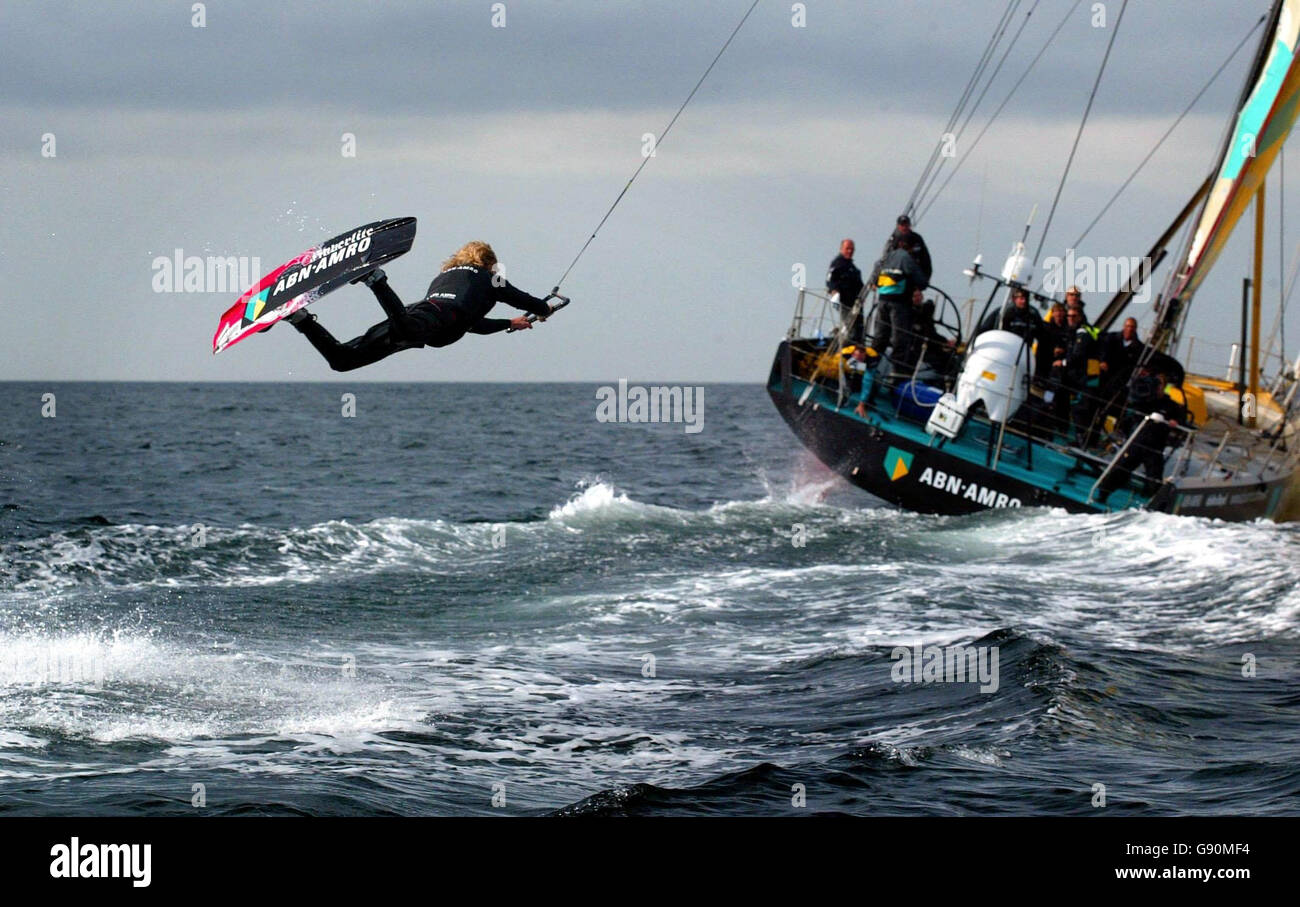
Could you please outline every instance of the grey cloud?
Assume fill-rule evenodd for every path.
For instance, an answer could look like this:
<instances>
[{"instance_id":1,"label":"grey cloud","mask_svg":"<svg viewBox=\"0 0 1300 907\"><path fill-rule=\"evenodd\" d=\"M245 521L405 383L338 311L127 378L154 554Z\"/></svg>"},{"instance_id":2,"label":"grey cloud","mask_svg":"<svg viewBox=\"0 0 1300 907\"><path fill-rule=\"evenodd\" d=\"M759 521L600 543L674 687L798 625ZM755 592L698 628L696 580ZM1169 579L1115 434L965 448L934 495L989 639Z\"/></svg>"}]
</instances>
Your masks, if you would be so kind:
<instances>
[{"instance_id":1,"label":"grey cloud","mask_svg":"<svg viewBox=\"0 0 1300 907\"><path fill-rule=\"evenodd\" d=\"M490 29L490 3L213 3L207 30L189 28L189 2L138 4L5 3L0 9L0 255L6 266L0 378L317 379L334 377L288 327L212 358L207 349L218 315L234 300L218 294L161 297L150 292L150 259L180 246L188 253L257 256L270 268L324 236L379 217L414 214L422 220L415 250L388 269L404 296L423 290L439 258L464 239L484 236L502 249L521 287L545 292L637 164L639 134L662 127L748 3L744 0L690 4L507 0L508 29ZM888 230L1004 2L837 3L809 0L809 29L791 29L785 0L766 0L570 279L575 305L553 324L521 337L473 338L443 352L396 357L348 380L610 379L624 373L665 379L761 380L790 313L790 266L803 262L815 280L842 235L855 235L867 255ZM1053 245L1072 239L1266 4L1134 1L1050 238ZM944 287L963 295L959 269L978 251L996 268L1035 202L1041 224L1107 36L1079 21L923 224ZM1142 254L1207 169L1247 61L1245 54L1089 242L1091 254ZM1235 308L1241 257L1239 235L1193 311L1196 332ZM321 318L342 336L378 318L372 302L349 288L321 302ZM1003 84L1027 62L1069 0L1043 0ZM347 129L359 135L358 159L341 159L338 136ZM39 136L58 133L58 160L39 157ZM41 318L18 320L18 304L39 301Z\"/></svg>"},{"instance_id":2,"label":"grey cloud","mask_svg":"<svg viewBox=\"0 0 1300 907\"><path fill-rule=\"evenodd\" d=\"M275 103L290 117L297 111L418 112L638 107L679 102L747 6L745 0L713 0L703 3L593 3L574 0L509 0L506 29L491 28L489 2L462 2L208 2L206 29L191 28L189 3L84 4L60 1L6 5L0 41L0 102L225 110ZM967 78L1005 4L918 0L891 4L810 0L805 30L790 26L790 3L763 1L706 88L712 100L785 99L852 111L904 107L944 116ZM1108 81L1117 100L1134 94L1120 86L1142 85L1140 100L1149 114L1176 110L1259 14L1252 4L1183 0L1175 3L1131 2ZM1082 4L1018 104L1021 110L1056 113L1091 82L1108 32L1089 26L1089 3ZM1070 4L1065 0L1041 0L988 103L996 103ZM1107 15L1116 17L1121 3L1110 0ZM1023 0L1014 22L1035 4Z\"/></svg>"}]
</instances>

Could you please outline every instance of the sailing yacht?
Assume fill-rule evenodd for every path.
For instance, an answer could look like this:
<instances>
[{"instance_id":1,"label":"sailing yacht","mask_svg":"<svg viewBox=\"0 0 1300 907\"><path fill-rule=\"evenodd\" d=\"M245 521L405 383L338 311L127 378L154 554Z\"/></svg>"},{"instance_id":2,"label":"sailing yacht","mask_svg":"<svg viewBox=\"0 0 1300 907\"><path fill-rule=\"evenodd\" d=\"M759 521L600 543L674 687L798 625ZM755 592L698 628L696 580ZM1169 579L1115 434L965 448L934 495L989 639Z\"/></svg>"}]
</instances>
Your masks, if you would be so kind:
<instances>
[{"instance_id":1,"label":"sailing yacht","mask_svg":"<svg viewBox=\"0 0 1300 907\"><path fill-rule=\"evenodd\" d=\"M985 272L977 259L964 275L991 288L980 319L932 282L927 292L938 306L929 331L912 345L912 360L900 359L895 348L876 350L868 338L850 337L850 326L857 315L878 326L885 312L874 276L845 316L827 296L801 288L791 327L776 351L767 386L774 404L797 438L826 465L860 488L895 505L922 512L957 515L995 508L1050 506L1081 513L1141 509L1229 520L1290 520L1300 516L1298 380L1300 363L1272 362L1261 338L1265 180L1300 112L1300 0L1275 0L1224 141L1205 180L1145 257L1156 266L1171 261L1133 378L1107 400L1093 361L1084 386L1062 386L1036 371L1034 348L1018 334L998 327L998 315L1016 290L1047 303L1053 298L1029 285L1031 267L1022 239L999 274ZM1253 274L1242 287L1240 334L1214 339L1233 342L1231 361L1222 374L1198 374L1182 365L1194 356L1195 339L1185 334L1187 312L1237 224L1252 207L1255 228ZM1142 268L1095 318L1094 332L1116 328L1149 274ZM1051 401L1060 393L1072 394L1075 409L1092 394L1095 423L1080 441L1080 425L1063 426ZM1239 301L1206 300L1235 316Z\"/></svg>"}]
</instances>

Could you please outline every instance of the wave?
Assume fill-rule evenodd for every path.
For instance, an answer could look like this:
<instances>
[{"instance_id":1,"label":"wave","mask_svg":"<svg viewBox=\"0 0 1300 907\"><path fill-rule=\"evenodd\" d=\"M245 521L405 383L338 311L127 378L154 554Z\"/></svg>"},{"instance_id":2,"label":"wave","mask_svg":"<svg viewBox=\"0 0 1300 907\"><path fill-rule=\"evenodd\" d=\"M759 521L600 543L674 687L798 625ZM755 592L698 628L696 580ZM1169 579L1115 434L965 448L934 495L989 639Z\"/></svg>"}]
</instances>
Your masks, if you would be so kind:
<instances>
[{"instance_id":1,"label":"wave","mask_svg":"<svg viewBox=\"0 0 1300 907\"><path fill-rule=\"evenodd\" d=\"M609 581L575 591L556 588L582 619L617 624L646 618L687 622L772 602L776 623L755 638L808 631L808 646L828 632L844 645L906 642L937 626L974 634L1010 624L1051 633L1076 632L1118 647L1213 645L1296 635L1300 615L1300 530L1270 523L1232 524L1158 514L1074 515L1055 510L986 513L968 517L934 517L886 508L850 508L807 498L802 485L755 500L723 501L695 510L639 501L607 481L592 478L543 516L496 523L386 517L359 524L337 519L302 528L79 523L52 534L0 544L0 616L7 600L17 612L71 594L104 591L212 589L343 582L389 572L441 579L479 577L492 586L506 563L526 564L527 575L553 585L567 578L606 577Z\"/></svg>"},{"instance_id":2,"label":"wave","mask_svg":"<svg viewBox=\"0 0 1300 907\"><path fill-rule=\"evenodd\" d=\"M792 662L783 670L790 689L825 690L824 721L816 702L790 703L769 695L763 697L766 719L783 729L795 745L765 749L768 761L735 763L759 748L741 747L718 770L680 773L672 779L609 785L551 813L560 816L679 816L851 814L1013 815L1036 811L1090 815L1095 782L1122 776L1125 785L1111 791L1113 811L1126 814L1177 814L1219 812L1241 798L1247 778L1249 799L1259 813L1292 813L1300 774L1281 748L1271 748L1267 757L1253 748L1259 717L1245 714L1219 664L1201 657L1118 660L1095 666L1052 641L1006 627L967 643L1000 648L1002 685L996 696L984 696L961 684L894 684L889 677L889 650L876 649ZM1205 691L1204 697L1186 697L1189 687Z\"/></svg>"},{"instance_id":3,"label":"wave","mask_svg":"<svg viewBox=\"0 0 1300 907\"><path fill-rule=\"evenodd\" d=\"M547 518L550 523L577 528L602 522L618 521L630 523L643 522L679 521L688 518L689 511L669 507L646 504L632 500L627 494L602 481L580 482L580 489L566 502L553 508Z\"/></svg>"},{"instance_id":4,"label":"wave","mask_svg":"<svg viewBox=\"0 0 1300 907\"><path fill-rule=\"evenodd\" d=\"M693 525L700 529L744 522L747 518L781 509L792 513L799 509L778 500L722 503L702 512L638 502L604 481L584 483L569 500L554 507L543 520L523 519L499 523L463 523L389 516L359 524L337 519L305 527L232 526L113 524L101 516L77 520L73 526L44 536L7 542L0 547L0 589L21 592L57 592L90 587L200 586L231 587L313 582L401 567L461 569L467 557L490 556L507 539L539 543L589 531L672 530Z\"/></svg>"},{"instance_id":5,"label":"wave","mask_svg":"<svg viewBox=\"0 0 1300 907\"><path fill-rule=\"evenodd\" d=\"M200 751L216 749L215 739L237 740L236 748L257 749L275 738L293 738L303 747L313 742L343 750L367 736L401 727L417 726L425 713L380 678L356 671L347 655L318 645L316 653L249 651L218 645L202 648L165 639L154 633L27 631L16 633L0 632L0 723L13 738L0 746L43 747L53 741L78 740L104 745L130 740L190 742Z\"/></svg>"}]
</instances>

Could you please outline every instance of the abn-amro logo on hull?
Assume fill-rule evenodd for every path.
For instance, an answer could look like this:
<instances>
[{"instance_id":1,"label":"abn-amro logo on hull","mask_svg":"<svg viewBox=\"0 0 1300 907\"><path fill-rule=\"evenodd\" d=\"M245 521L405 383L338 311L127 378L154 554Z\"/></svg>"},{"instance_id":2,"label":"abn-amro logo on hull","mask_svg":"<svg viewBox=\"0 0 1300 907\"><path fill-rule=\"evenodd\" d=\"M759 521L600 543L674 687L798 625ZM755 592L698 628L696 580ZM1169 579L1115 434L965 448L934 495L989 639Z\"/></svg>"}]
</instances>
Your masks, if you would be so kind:
<instances>
[{"instance_id":1,"label":"abn-amro logo on hull","mask_svg":"<svg viewBox=\"0 0 1300 907\"><path fill-rule=\"evenodd\" d=\"M884 468L892 482L909 474L913 460L913 455L891 446L887 450L883 463Z\"/></svg>"}]
</instances>

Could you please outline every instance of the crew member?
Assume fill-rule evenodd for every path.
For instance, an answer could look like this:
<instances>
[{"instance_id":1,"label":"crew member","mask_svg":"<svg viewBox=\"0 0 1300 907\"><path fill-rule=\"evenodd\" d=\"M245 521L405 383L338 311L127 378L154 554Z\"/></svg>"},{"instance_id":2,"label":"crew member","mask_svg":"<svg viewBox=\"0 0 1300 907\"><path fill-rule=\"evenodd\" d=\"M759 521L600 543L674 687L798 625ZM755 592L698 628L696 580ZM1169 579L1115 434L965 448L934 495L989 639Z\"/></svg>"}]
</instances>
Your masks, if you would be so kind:
<instances>
[{"instance_id":1,"label":"crew member","mask_svg":"<svg viewBox=\"0 0 1300 907\"><path fill-rule=\"evenodd\" d=\"M917 290L923 291L929 284L912 254L915 244L913 234L905 234L897 238L896 246L882 261L877 280L877 295L881 310L873 343L874 349L883 354L890 346L894 348L893 358L897 358L910 343L913 335L913 320L912 295Z\"/></svg>"},{"instance_id":2,"label":"crew member","mask_svg":"<svg viewBox=\"0 0 1300 907\"><path fill-rule=\"evenodd\" d=\"M1138 327L1136 319L1129 317L1124 322L1119 332L1107 332L1100 340L1100 367L1104 388L1115 389L1127 385L1146 347L1137 337Z\"/></svg>"},{"instance_id":3,"label":"crew member","mask_svg":"<svg viewBox=\"0 0 1300 907\"><path fill-rule=\"evenodd\" d=\"M927 367L933 369L941 375L947 373L956 344L954 339L944 337L938 333L935 317L935 301L925 298L923 290L917 289L912 292L911 319L911 332L895 360L897 367L906 372L915 371L924 349L924 359L920 364L922 369Z\"/></svg>"},{"instance_id":4,"label":"crew member","mask_svg":"<svg viewBox=\"0 0 1300 907\"><path fill-rule=\"evenodd\" d=\"M1108 415L1118 415L1128 391L1128 386L1135 370L1147 347L1137 338L1138 328L1136 319L1130 317L1125 320L1120 331L1106 333L1099 339L1099 391L1104 407L1097 418L1103 426Z\"/></svg>"},{"instance_id":5,"label":"crew member","mask_svg":"<svg viewBox=\"0 0 1300 907\"><path fill-rule=\"evenodd\" d=\"M838 295L838 303L841 320L848 328L850 341L855 342L860 339L862 331L862 315L861 311L849 323L858 296L864 285L860 270L853 261L855 250L854 240L847 238L842 241L839 254L832 260L829 267L826 282L827 294Z\"/></svg>"},{"instance_id":6,"label":"crew member","mask_svg":"<svg viewBox=\"0 0 1300 907\"><path fill-rule=\"evenodd\" d=\"M1044 406L1051 417L1050 422L1053 430L1062 435L1068 434L1070 413L1070 391L1065 378L1065 360L1075 332L1069 327L1066 307L1060 302L1051 304L1047 321L1041 326L1037 341L1034 382L1042 389Z\"/></svg>"},{"instance_id":7,"label":"crew member","mask_svg":"<svg viewBox=\"0 0 1300 907\"><path fill-rule=\"evenodd\" d=\"M1076 285L1071 285L1064 294L1066 311L1077 308L1081 313L1083 318L1082 324L1087 327L1091 327L1091 323L1088 319L1080 288ZM1094 339L1097 337L1094 332Z\"/></svg>"},{"instance_id":8,"label":"crew member","mask_svg":"<svg viewBox=\"0 0 1300 907\"><path fill-rule=\"evenodd\" d=\"M1053 363L1054 373L1057 377L1060 391L1067 401L1076 392L1080 397L1072 410L1077 444L1086 449L1092 441L1093 417L1096 411L1096 402L1088 387L1089 373L1088 364L1095 354L1095 342L1092 332L1084 323L1084 315L1080 306L1067 309L1067 327L1072 331L1065 355ZM1063 412L1067 403L1062 403L1057 413Z\"/></svg>"},{"instance_id":9,"label":"crew member","mask_svg":"<svg viewBox=\"0 0 1300 907\"><path fill-rule=\"evenodd\" d=\"M1100 499L1104 502L1112 491L1126 483L1139 467L1153 483L1163 482L1165 464L1164 449L1170 443L1171 435L1187 422L1186 408L1166 394L1167 374L1142 366L1133 380L1128 397L1126 411L1118 427L1126 437L1136 429L1137 433L1099 485Z\"/></svg>"},{"instance_id":10,"label":"crew member","mask_svg":"<svg viewBox=\"0 0 1300 907\"><path fill-rule=\"evenodd\" d=\"M1011 295L1012 303L998 312L990 313L981 326L981 331L999 329L1015 333L1030 345L1038 337L1044 324L1041 314L1029 305L1028 292L1022 287L1013 287Z\"/></svg>"},{"instance_id":11,"label":"crew member","mask_svg":"<svg viewBox=\"0 0 1300 907\"><path fill-rule=\"evenodd\" d=\"M1054 362L1064 357L1072 333L1067 324L1067 313L1063 304L1058 302L1051 305L1046 321L1039 331L1037 339L1038 343L1035 355L1035 383L1045 387L1049 386L1050 378Z\"/></svg>"},{"instance_id":12,"label":"crew member","mask_svg":"<svg viewBox=\"0 0 1300 907\"><path fill-rule=\"evenodd\" d=\"M899 216L896 221L896 227L889 244L891 249L898 247L900 238L906 236L911 238L912 243L911 252L928 285L932 275L932 263L928 248L922 236L913 230L910 217L905 214Z\"/></svg>"}]
</instances>

